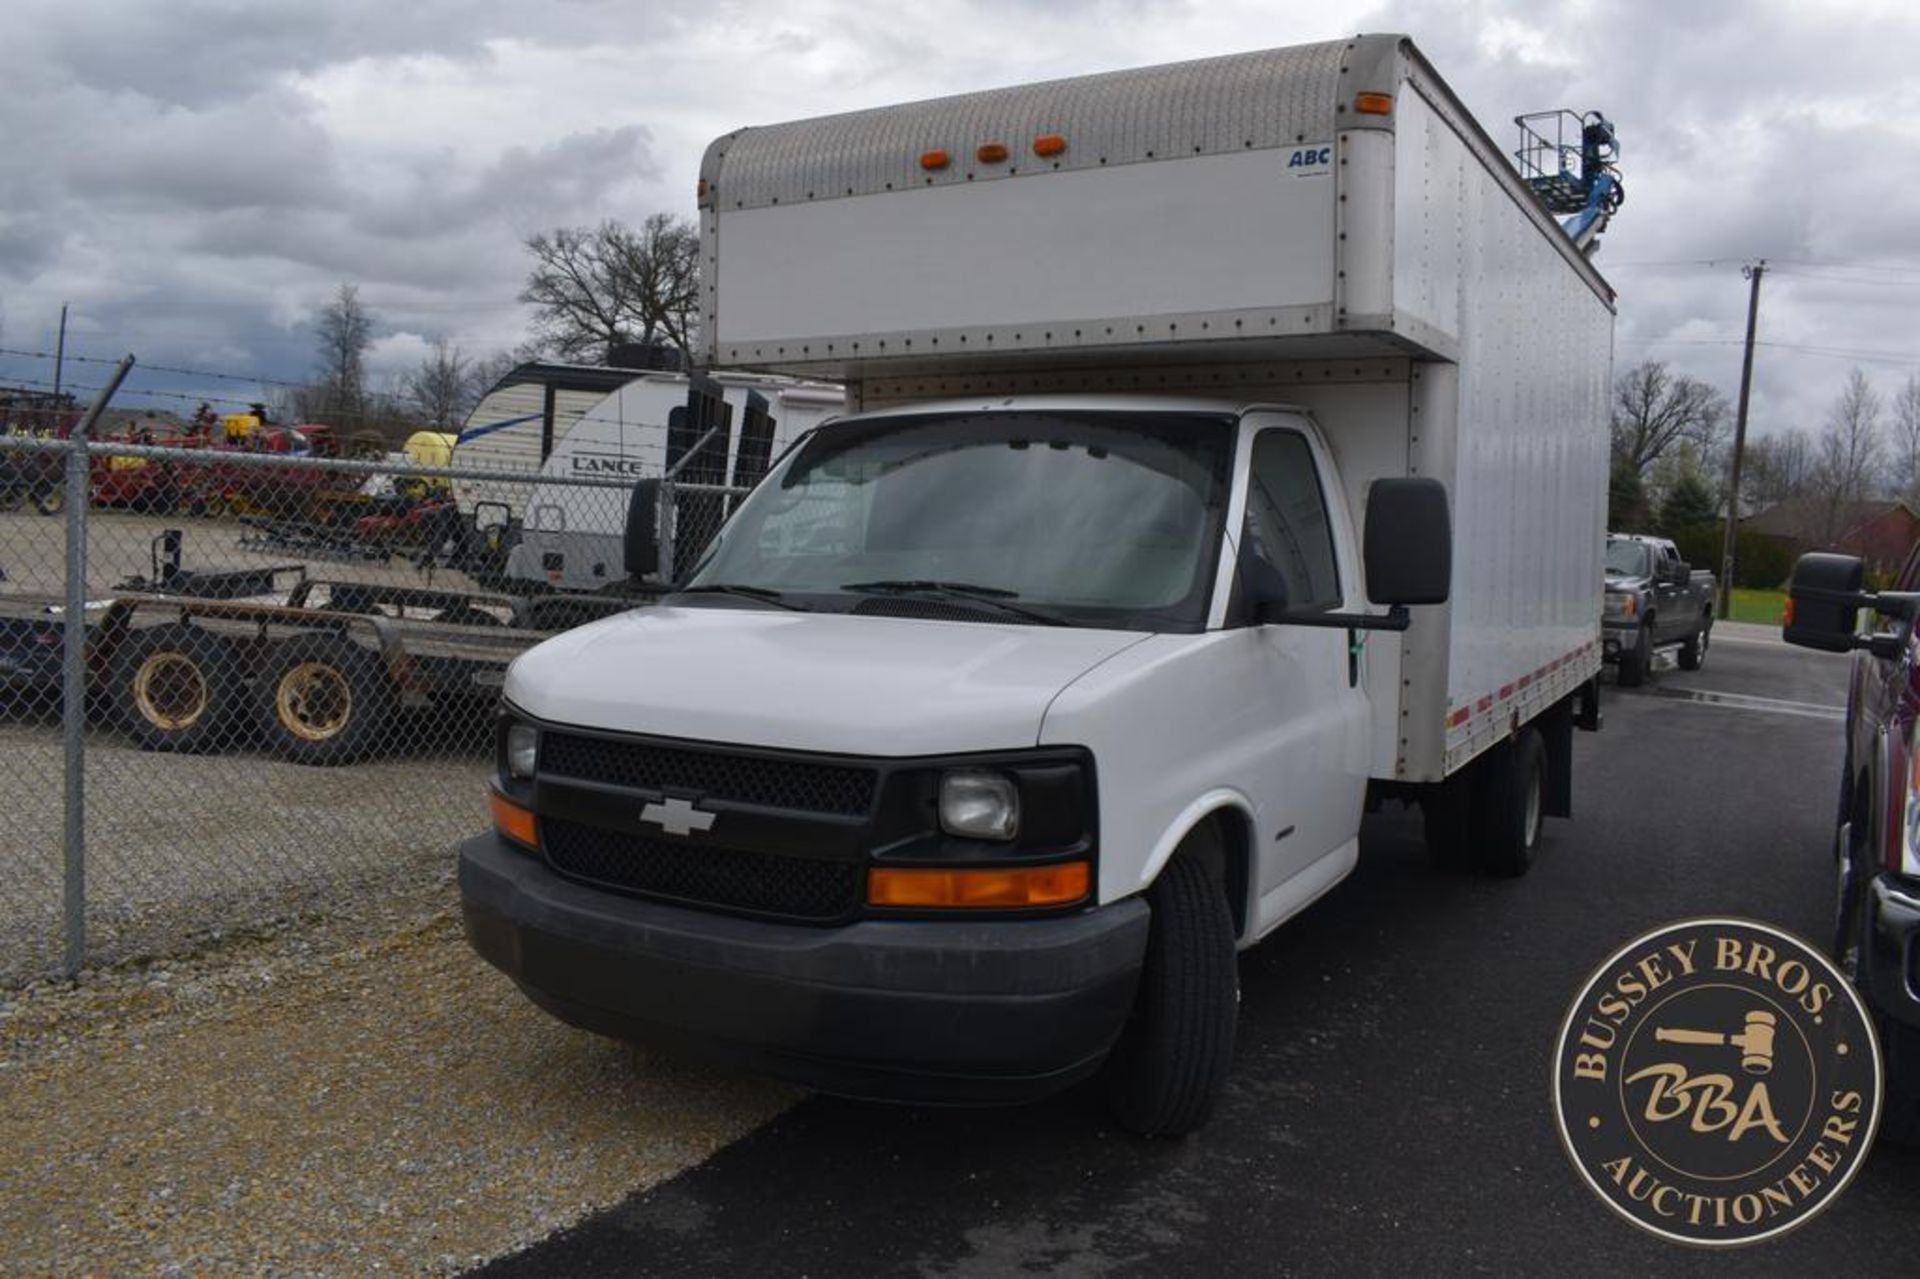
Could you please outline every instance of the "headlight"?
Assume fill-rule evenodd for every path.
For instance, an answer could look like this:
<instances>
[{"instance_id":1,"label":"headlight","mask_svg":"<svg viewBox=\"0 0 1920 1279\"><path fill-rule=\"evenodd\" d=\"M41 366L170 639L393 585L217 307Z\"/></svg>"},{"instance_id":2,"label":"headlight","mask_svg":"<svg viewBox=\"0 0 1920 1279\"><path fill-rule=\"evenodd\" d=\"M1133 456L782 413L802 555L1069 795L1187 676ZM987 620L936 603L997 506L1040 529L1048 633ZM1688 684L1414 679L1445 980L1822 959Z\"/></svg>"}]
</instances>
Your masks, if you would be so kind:
<instances>
[{"instance_id":1,"label":"headlight","mask_svg":"<svg viewBox=\"0 0 1920 1279\"><path fill-rule=\"evenodd\" d=\"M538 731L533 725L522 723L511 724L506 733L504 754L505 770L509 778L523 781L532 779L534 775L538 745Z\"/></svg>"},{"instance_id":2,"label":"headlight","mask_svg":"<svg viewBox=\"0 0 1920 1279\"><path fill-rule=\"evenodd\" d=\"M1019 795L1013 780L1004 774L976 769L951 770L942 776L939 799L939 814L943 829L950 835L1004 841L1014 840L1019 830Z\"/></svg>"},{"instance_id":3,"label":"headlight","mask_svg":"<svg viewBox=\"0 0 1920 1279\"><path fill-rule=\"evenodd\" d=\"M1605 611L1607 616L1631 619L1637 614L1637 601L1635 595L1624 593L1610 593L1605 596Z\"/></svg>"}]
</instances>

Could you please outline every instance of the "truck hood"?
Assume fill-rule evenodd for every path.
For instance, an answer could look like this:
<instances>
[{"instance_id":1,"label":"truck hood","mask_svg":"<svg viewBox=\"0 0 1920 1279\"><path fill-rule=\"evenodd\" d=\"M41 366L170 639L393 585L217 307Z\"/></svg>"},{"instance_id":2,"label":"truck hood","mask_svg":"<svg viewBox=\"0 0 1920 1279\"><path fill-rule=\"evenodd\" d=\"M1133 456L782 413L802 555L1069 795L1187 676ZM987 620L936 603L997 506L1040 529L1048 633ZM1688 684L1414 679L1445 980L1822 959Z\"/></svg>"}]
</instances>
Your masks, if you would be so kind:
<instances>
[{"instance_id":1,"label":"truck hood","mask_svg":"<svg viewBox=\"0 0 1920 1279\"><path fill-rule=\"evenodd\" d=\"M1638 576L1629 575L1607 574L1605 578L1605 589L1612 591L1634 591L1643 589L1647 586L1648 579Z\"/></svg>"},{"instance_id":2,"label":"truck hood","mask_svg":"<svg viewBox=\"0 0 1920 1279\"><path fill-rule=\"evenodd\" d=\"M524 653L507 672L504 693L513 706L546 721L607 730L797 750L899 756L1020 748L1036 745L1043 715L1056 694L1091 668L1149 636L1137 632L801 613L756 609L653 606L567 632Z\"/></svg>"}]
</instances>

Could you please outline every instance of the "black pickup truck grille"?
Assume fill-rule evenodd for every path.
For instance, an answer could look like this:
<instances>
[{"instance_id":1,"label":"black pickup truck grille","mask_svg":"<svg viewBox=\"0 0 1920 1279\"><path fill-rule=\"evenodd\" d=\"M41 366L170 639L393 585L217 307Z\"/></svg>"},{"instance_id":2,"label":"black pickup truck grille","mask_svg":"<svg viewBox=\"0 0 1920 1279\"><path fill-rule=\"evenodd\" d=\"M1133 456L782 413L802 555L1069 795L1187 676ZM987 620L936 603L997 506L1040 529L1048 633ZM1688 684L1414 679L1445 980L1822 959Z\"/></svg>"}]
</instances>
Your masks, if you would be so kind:
<instances>
[{"instance_id":1,"label":"black pickup truck grille","mask_svg":"<svg viewBox=\"0 0 1920 1279\"><path fill-rule=\"evenodd\" d=\"M861 867L854 863L775 855L611 830L548 816L541 821L542 846L551 865L561 873L608 888L690 904L809 921L834 921L853 913L861 898Z\"/></svg>"},{"instance_id":2,"label":"black pickup truck grille","mask_svg":"<svg viewBox=\"0 0 1920 1279\"><path fill-rule=\"evenodd\" d=\"M550 732L542 740L539 768L546 774L611 785L663 792L689 792L714 799L803 812L865 817L872 808L878 773L873 768L676 747L659 744Z\"/></svg>"}]
</instances>

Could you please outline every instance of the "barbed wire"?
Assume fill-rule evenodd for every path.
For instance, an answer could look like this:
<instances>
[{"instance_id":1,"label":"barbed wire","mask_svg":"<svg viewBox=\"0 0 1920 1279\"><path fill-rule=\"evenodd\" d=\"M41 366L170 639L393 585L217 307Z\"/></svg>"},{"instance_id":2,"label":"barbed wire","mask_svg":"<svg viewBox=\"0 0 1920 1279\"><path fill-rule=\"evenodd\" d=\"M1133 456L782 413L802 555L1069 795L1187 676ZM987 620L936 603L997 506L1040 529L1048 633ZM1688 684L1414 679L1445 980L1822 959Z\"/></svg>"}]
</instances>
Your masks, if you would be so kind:
<instances>
[{"instance_id":1,"label":"barbed wire","mask_svg":"<svg viewBox=\"0 0 1920 1279\"><path fill-rule=\"evenodd\" d=\"M133 373L161 373L291 388L299 388L309 384L289 380L163 365L135 364ZM12 348L0 347L0 356L11 356L53 361L87 364L116 365L119 360L70 353L60 354Z\"/></svg>"}]
</instances>

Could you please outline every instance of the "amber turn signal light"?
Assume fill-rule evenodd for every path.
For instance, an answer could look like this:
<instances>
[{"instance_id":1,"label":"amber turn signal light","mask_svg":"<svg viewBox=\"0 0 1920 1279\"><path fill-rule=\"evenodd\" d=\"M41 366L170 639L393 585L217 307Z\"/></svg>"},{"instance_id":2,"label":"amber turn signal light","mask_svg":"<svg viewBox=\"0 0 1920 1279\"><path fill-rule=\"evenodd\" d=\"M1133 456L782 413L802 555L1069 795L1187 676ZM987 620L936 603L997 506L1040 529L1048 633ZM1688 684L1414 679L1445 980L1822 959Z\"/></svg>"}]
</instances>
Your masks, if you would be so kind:
<instances>
[{"instance_id":1,"label":"amber turn signal light","mask_svg":"<svg viewBox=\"0 0 1920 1279\"><path fill-rule=\"evenodd\" d=\"M978 162L985 164L990 164L1004 162L1008 157L1008 148L1002 144L994 143L983 144L977 148L976 155Z\"/></svg>"},{"instance_id":2,"label":"amber turn signal light","mask_svg":"<svg viewBox=\"0 0 1920 1279\"><path fill-rule=\"evenodd\" d=\"M934 149L922 153L919 159L920 166L925 170L934 171L945 169L951 163L951 158L948 152L942 149Z\"/></svg>"},{"instance_id":3,"label":"amber turn signal light","mask_svg":"<svg viewBox=\"0 0 1920 1279\"><path fill-rule=\"evenodd\" d=\"M1087 897L1090 886L1090 864L1082 861L1038 867L950 870L922 868L874 869L869 871L868 900L870 905L907 908L1002 909L1069 905Z\"/></svg>"},{"instance_id":4,"label":"amber turn signal light","mask_svg":"<svg viewBox=\"0 0 1920 1279\"><path fill-rule=\"evenodd\" d=\"M1055 134L1038 135L1033 141L1032 148L1035 155L1043 157L1052 157L1062 154L1067 148L1067 142L1063 135Z\"/></svg>"},{"instance_id":5,"label":"amber turn signal light","mask_svg":"<svg viewBox=\"0 0 1920 1279\"><path fill-rule=\"evenodd\" d=\"M1391 114L1393 100L1390 94L1364 92L1357 95L1355 101L1355 111L1364 114L1386 115Z\"/></svg>"},{"instance_id":6,"label":"amber turn signal light","mask_svg":"<svg viewBox=\"0 0 1920 1279\"><path fill-rule=\"evenodd\" d=\"M539 844L535 817L532 812L514 803L496 790L489 790L489 803L492 819L496 829L503 837L530 850L538 850Z\"/></svg>"}]
</instances>

